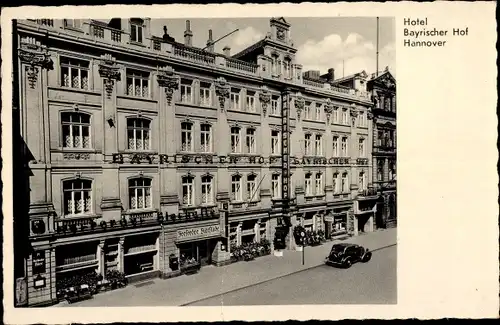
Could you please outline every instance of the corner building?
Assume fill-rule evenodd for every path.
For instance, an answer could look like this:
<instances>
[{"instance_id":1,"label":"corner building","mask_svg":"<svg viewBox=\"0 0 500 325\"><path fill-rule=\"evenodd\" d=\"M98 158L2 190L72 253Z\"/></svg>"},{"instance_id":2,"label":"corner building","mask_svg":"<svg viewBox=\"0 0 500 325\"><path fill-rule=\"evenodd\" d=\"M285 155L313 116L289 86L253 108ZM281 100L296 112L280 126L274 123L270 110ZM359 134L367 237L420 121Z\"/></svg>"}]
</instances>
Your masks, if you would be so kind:
<instances>
[{"instance_id":1,"label":"corner building","mask_svg":"<svg viewBox=\"0 0 500 325\"><path fill-rule=\"evenodd\" d=\"M172 38L165 27L163 37L153 37L149 18L113 19L107 23L94 20L53 20L49 19L18 21L15 29L18 57L15 65L19 132L24 143L16 154L24 168L24 178L17 186L16 196L25 206L17 206L15 235L16 249L16 281L25 291L22 302L31 306L56 302L56 282L78 272L93 270L104 275L109 270L122 270L131 281L153 276L171 277L182 272L173 262L181 256L195 258L201 265L230 263L230 247L247 241L273 240L276 228L281 221L282 165L282 109L285 105L290 113L289 137L290 167L291 226L301 224L307 229L324 231L329 238L373 230L377 206L372 184L372 101L366 87L368 76L362 72L349 87L336 84L333 68L323 75L316 71L303 72L302 67L295 59L296 50L290 37L290 25L283 18L271 19L269 32L264 39L233 56L227 46L222 53L215 53L212 32L208 32L207 50L193 47L191 25L187 20L183 43ZM295 244L290 234L287 241L290 250Z\"/></svg>"}]
</instances>

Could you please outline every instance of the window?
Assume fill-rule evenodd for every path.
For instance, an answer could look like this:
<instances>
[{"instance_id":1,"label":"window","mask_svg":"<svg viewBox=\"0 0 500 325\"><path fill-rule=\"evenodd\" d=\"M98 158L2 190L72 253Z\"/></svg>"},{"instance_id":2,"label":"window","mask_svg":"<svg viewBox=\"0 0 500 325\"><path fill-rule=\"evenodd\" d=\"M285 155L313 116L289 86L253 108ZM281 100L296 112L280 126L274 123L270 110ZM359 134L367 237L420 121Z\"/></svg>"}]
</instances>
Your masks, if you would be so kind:
<instances>
[{"instance_id":1,"label":"window","mask_svg":"<svg viewBox=\"0 0 500 325\"><path fill-rule=\"evenodd\" d=\"M66 87L89 90L89 62L81 60L65 58L61 58L61 86Z\"/></svg>"},{"instance_id":2,"label":"window","mask_svg":"<svg viewBox=\"0 0 500 325\"><path fill-rule=\"evenodd\" d=\"M333 114L332 121L333 124L339 123L339 110L336 106L333 110Z\"/></svg>"},{"instance_id":3,"label":"window","mask_svg":"<svg viewBox=\"0 0 500 325\"><path fill-rule=\"evenodd\" d=\"M255 104L255 94L253 93L248 92L246 98L246 110L249 112L254 112L256 111Z\"/></svg>"},{"instance_id":4,"label":"window","mask_svg":"<svg viewBox=\"0 0 500 325\"><path fill-rule=\"evenodd\" d=\"M92 181L86 180L78 179L74 180L63 181L64 210L64 215L75 215L88 214L92 213Z\"/></svg>"},{"instance_id":5,"label":"window","mask_svg":"<svg viewBox=\"0 0 500 325\"><path fill-rule=\"evenodd\" d=\"M250 128L246 130L246 144L247 152L250 153L256 153L255 130Z\"/></svg>"},{"instance_id":6,"label":"window","mask_svg":"<svg viewBox=\"0 0 500 325\"><path fill-rule=\"evenodd\" d=\"M391 99L391 110L392 112L396 112L396 98L394 95Z\"/></svg>"},{"instance_id":7,"label":"window","mask_svg":"<svg viewBox=\"0 0 500 325\"><path fill-rule=\"evenodd\" d=\"M211 98L211 93L210 84L205 83L201 83L200 86L200 105L202 106L209 107L212 105Z\"/></svg>"},{"instance_id":8,"label":"window","mask_svg":"<svg viewBox=\"0 0 500 325\"><path fill-rule=\"evenodd\" d=\"M316 175L315 182L315 191L316 195L322 195L324 194L323 183L323 177L321 173L317 173Z\"/></svg>"},{"instance_id":9,"label":"window","mask_svg":"<svg viewBox=\"0 0 500 325\"><path fill-rule=\"evenodd\" d=\"M311 134L306 134L305 137L305 155L311 155L312 153L312 149L311 136L312 138Z\"/></svg>"},{"instance_id":10,"label":"window","mask_svg":"<svg viewBox=\"0 0 500 325\"><path fill-rule=\"evenodd\" d=\"M379 146L383 146L384 135L383 131L378 131L377 141Z\"/></svg>"},{"instance_id":11,"label":"window","mask_svg":"<svg viewBox=\"0 0 500 325\"><path fill-rule=\"evenodd\" d=\"M384 160L378 160L377 163L377 182L378 180L380 182L384 180Z\"/></svg>"},{"instance_id":12,"label":"window","mask_svg":"<svg viewBox=\"0 0 500 325\"><path fill-rule=\"evenodd\" d=\"M342 124L347 125L349 125L348 112L348 110L346 109L342 109Z\"/></svg>"},{"instance_id":13,"label":"window","mask_svg":"<svg viewBox=\"0 0 500 325\"><path fill-rule=\"evenodd\" d=\"M137 118L129 118L127 121L128 146L128 149L135 150L150 150L150 122L149 120Z\"/></svg>"},{"instance_id":14,"label":"window","mask_svg":"<svg viewBox=\"0 0 500 325\"><path fill-rule=\"evenodd\" d=\"M181 151L191 152L194 151L193 148L193 138L192 134L193 130L192 131L193 126L192 124L187 122L183 122L182 124L181 122Z\"/></svg>"},{"instance_id":15,"label":"window","mask_svg":"<svg viewBox=\"0 0 500 325\"><path fill-rule=\"evenodd\" d=\"M348 157L348 138L346 137L342 137L341 142L341 151L342 157Z\"/></svg>"},{"instance_id":16,"label":"window","mask_svg":"<svg viewBox=\"0 0 500 325\"><path fill-rule=\"evenodd\" d=\"M360 140L359 138L359 157L365 157L365 139L361 138Z\"/></svg>"},{"instance_id":17,"label":"window","mask_svg":"<svg viewBox=\"0 0 500 325\"><path fill-rule=\"evenodd\" d=\"M365 174L364 172L360 172L359 175L359 189L362 190L366 190Z\"/></svg>"},{"instance_id":18,"label":"window","mask_svg":"<svg viewBox=\"0 0 500 325\"><path fill-rule=\"evenodd\" d=\"M79 29L82 27L82 23L81 19L64 19L64 27L69 28L74 28Z\"/></svg>"},{"instance_id":19,"label":"window","mask_svg":"<svg viewBox=\"0 0 500 325\"><path fill-rule=\"evenodd\" d=\"M277 54L273 54L272 57L272 74L275 75L279 75L281 72L280 66L279 57Z\"/></svg>"},{"instance_id":20,"label":"window","mask_svg":"<svg viewBox=\"0 0 500 325\"><path fill-rule=\"evenodd\" d=\"M200 151L206 153L212 152L212 130L211 125L207 124L202 124L201 127L200 147Z\"/></svg>"},{"instance_id":21,"label":"window","mask_svg":"<svg viewBox=\"0 0 500 325\"><path fill-rule=\"evenodd\" d=\"M81 113L66 112L61 114L62 125L63 143L63 147L68 148L91 148L90 135L90 115Z\"/></svg>"},{"instance_id":22,"label":"window","mask_svg":"<svg viewBox=\"0 0 500 325\"><path fill-rule=\"evenodd\" d=\"M318 134L315 137L315 152L316 156L322 156L322 136Z\"/></svg>"},{"instance_id":23,"label":"window","mask_svg":"<svg viewBox=\"0 0 500 325\"><path fill-rule=\"evenodd\" d=\"M186 176L182 178L182 193L183 205L188 206L193 206L194 204L194 178L192 177Z\"/></svg>"},{"instance_id":24,"label":"window","mask_svg":"<svg viewBox=\"0 0 500 325\"><path fill-rule=\"evenodd\" d=\"M280 107L279 98L277 97L273 97L271 101L271 108L270 115L280 116Z\"/></svg>"},{"instance_id":25,"label":"window","mask_svg":"<svg viewBox=\"0 0 500 325\"><path fill-rule=\"evenodd\" d=\"M232 91L230 95L231 108L234 110L239 110L241 109L240 96L240 91L236 89L232 89Z\"/></svg>"},{"instance_id":26,"label":"window","mask_svg":"<svg viewBox=\"0 0 500 325\"><path fill-rule=\"evenodd\" d=\"M322 119L321 110L322 112L322 105L318 103L316 104L315 113L315 120L317 121L321 121Z\"/></svg>"},{"instance_id":27,"label":"window","mask_svg":"<svg viewBox=\"0 0 500 325\"><path fill-rule=\"evenodd\" d=\"M271 133L271 154L280 154L280 132L275 130L272 130Z\"/></svg>"},{"instance_id":28,"label":"window","mask_svg":"<svg viewBox=\"0 0 500 325\"><path fill-rule=\"evenodd\" d=\"M151 179L147 178L137 178L129 180L129 208L133 210L134 209L146 209L152 207L151 184Z\"/></svg>"},{"instance_id":29,"label":"window","mask_svg":"<svg viewBox=\"0 0 500 325\"><path fill-rule=\"evenodd\" d=\"M231 181L231 192L232 198L231 196L232 201L242 201L241 181L241 176L239 175L233 175Z\"/></svg>"},{"instance_id":30,"label":"window","mask_svg":"<svg viewBox=\"0 0 500 325\"><path fill-rule=\"evenodd\" d=\"M241 153L241 148L240 135L241 129L238 127L232 127L231 130L231 152L234 153Z\"/></svg>"},{"instance_id":31,"label":"window","mask_svg":"<svg viewBox=\"0 0 500 325\"><path fill-rule=\"evenodd\" d=\"M213 204L213 186L212 182L213 178L211 176L207 175L201 178L202 184L202 204L206 205Z\"/></svg>"},{"instance_id":32,"label":"window","mask_svg":"<svg viewBox=\"0 0 500 325\"><path fill-rule=\"evenodd\" d=\"M385 104L384 106L384 110L390 111L391 109L391 99L390 97L386 97L384 100Z\"/></svg>"},{"instance_id":33,"label":"window","mask_svg":"<svg viewBox=\"0 0 500 325\"><path fill-rule=\"evenodd\" d=\"M155 41L157 40L153 41L153 49L156 51L160 51L161 49L161 42L159 41ZM112 35L113 37L113 34Z\"/></svg>"},{"instance_id":34,"label":"window","mask_svg":"<svg viewBox=\"0 0 500 325\"><path fill-rule=\"evenodd\" d=\"M339 189L339 173L334 173L333 178L333 191L335 194L340 192Z\"/></svg>"},{"instance_id":35,"label":"window","mask_svg":"<svg viewBox=\"0 0 500 325\"><path fill-rule=\"evenodd\" d=\"M272 177L272 197L275 198L280 198L281 196L280 189L281 191L280 184L280 175L278 174L273 174Z\"/></svg>"},{"instance_id":36,"label":"window","mask_svg":"<svg viewBox=\"0 0 500 325\"><path fill-rule=\"evenodd\" d=\"M295 178L291 172L290 177L289 183L290 193L290 198L295 198Z\"/></svg>"},{"instance_id":37,"label":"window","mask_svg":"<svg viewBox=\"0 0 500 325\"><path fill-rule=\"evenodd\" d=\"M304 111L304 119L309 120L311 119L311 103L307 102L306 104L305 102Z\"/></svg>"},{"instance_id":38,"label":"window","mask_svg":"<svg viewBox=\"0 0 500 325\"><path fill-rule=\"evenodd\" d=\"M312 175L313 174L309 173L305 175L305 195L307 196L311 196L313 195L312 182Z\"/></svg>"},{"instance_id":39,"label":"window","mask_svg":"<svg viewBox=\"0 0 500 325\"><path fill-rule=\"evenodd\" d=\"M365 127L367 123L366 122L366 116L364 112L359 112L358 119L358 125L362 127Z\"/></svg>"},{"instance_id":40,"label":"window","mask_svg":"<svg viewBox=\"0 0 500 325\"><path fill-rule=\"evenodd\" d=\"M251 201L255 201L258 200L257 189L256 178L257 178L255 174L251 174L247 176L247 200Z\"/></svg>"},{"instance_id":41,"label":"window","mask_svg":"<svg viewBox=\"0 0 500 325\"><path fill-rule=\"evenodd\" d=\"M284 73L284 77L287 78L292 78L291 60L288 58L286 58L283 62Z\"/></svg>"},{"instance_id":42,"label":"window","mask_svg":"<svg viewBox=\"0 0 500 325\"><path fill-rule=\"evenodd\" d=\"M345 172L342 174L341 187L343 193L348 193L349 191L348 175L347 172Z\"/></svg>"},{"instance_id":43,"label":"window","mask_svg":"<svg viewBox=\"0 0 500 325\"><path fill-rule=\"evenodd\" d=\"M182 80L181 83L180 87L181 93L181 102L183 103L192 104L193 102L192 85L192 81L188 80Z\"/></svg>"},{"instance_id":44,"label":"window","mask_svg":"<svg viewBox=\"0 0 500 325\"><path fill-rule=\"evenodd\" d=\"M142 97L149 97L149 73L147 72L135 71L127 69L127 95L131 96Z\"/></svg>"},{"instance_id":45,"label":"window","mask_svg":"<svg viewBox=\"0 0 500 325\"><path fill-rule=\"evenodd\" d=\"M143 39L143 31L142 20L136 19L131 19L131 25L130 38L132 42L142 43Z\"/></svg>"},{"instance_id":46,"label":"window","mask_svg":"<svg viewBox=\"0 0 500 325\"><path fill-rule=\"evenodd\" d=\"M337 136L333 136L333 155L334 157L338 157L339 155L339 137Z\"/></svg>"},{"instance_id":47,"label":"window","mask_svg":"<svg viewBox=\"0 0 500 325\"><path fill-rule=\"evenodd\" d=\"M393 160L389 161L389 171L388 169L389 175L389 181L391 181L395 179L396 175L396 170L395 161L391 161Z\"/></svg>"}]
</instances>

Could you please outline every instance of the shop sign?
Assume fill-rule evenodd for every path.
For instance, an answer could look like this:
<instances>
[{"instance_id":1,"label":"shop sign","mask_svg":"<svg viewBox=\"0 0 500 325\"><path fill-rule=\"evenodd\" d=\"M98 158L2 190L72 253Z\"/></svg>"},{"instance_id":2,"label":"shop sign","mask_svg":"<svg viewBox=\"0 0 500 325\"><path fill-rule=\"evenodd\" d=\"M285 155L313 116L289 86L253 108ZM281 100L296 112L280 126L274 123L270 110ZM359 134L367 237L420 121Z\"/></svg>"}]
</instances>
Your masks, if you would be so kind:
<instances>
[{"instance_id":1,"label":"shop sign","mask_svg":"<svg viewBox=\"0 0 500 325\"><path fill-rule=\"evenodd\" d=\"M35 251L33 254L32 260L32 264L33 274L38 274L45 273L45 251Z\"/></svg>"},{"instance_id":2,"label":"shop sign","mask_svg":"<svg viewBox=\"0 0 500 325\"><path fill-rule=\"evenodd\" d=\"M212 226L207 226L190 228L186 229L178 230L177 233L177 240L182 240L197 239L201 238L219 236L221 235L220 226L221 225L210 225Z\"/></svg>"},{"instance_id":3,"label":"shop sign","mask_svg":"<svg viewBox=\"0 0 500 325\"><path fill-rule=\"evenodd\" d=\"M324 219L324 221L329 222L333 222L334 220L335 219L331 216L325 216Z\"/></svg>"}]
</instances>

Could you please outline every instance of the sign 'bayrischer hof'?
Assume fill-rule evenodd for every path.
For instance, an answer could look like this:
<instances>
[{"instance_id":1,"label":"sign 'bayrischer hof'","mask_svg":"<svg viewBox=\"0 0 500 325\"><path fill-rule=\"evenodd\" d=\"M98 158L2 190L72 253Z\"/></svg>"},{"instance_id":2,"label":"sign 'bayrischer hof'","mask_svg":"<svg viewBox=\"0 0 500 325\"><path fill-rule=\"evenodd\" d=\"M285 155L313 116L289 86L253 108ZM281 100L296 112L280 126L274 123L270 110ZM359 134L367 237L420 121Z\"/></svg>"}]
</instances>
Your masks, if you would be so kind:
<instances>
[{"instance_id":1,"label":"sign 'bayrischer hof'","mask_svg":"<svg viewBox=\"0 0 500 325\"><path fill-rule=\"evenodd\" d=\"M217 164L228 164L232 165L241 164L248 164L269 165L281 163L281 157L246 156L226 156L204 155L174 155L137 153L139 154L128 154L114 153L112 162L118 164L158 164L162 165L169 164ZM346 165L350 164L350 159L346 157L333 157L329 158L319 157L304 157L302 158L290 157L290 165ZM364 160L368 163L368 159L358 159L356 161L357 164L364 164Z\"/></svg>"}]
</instances>

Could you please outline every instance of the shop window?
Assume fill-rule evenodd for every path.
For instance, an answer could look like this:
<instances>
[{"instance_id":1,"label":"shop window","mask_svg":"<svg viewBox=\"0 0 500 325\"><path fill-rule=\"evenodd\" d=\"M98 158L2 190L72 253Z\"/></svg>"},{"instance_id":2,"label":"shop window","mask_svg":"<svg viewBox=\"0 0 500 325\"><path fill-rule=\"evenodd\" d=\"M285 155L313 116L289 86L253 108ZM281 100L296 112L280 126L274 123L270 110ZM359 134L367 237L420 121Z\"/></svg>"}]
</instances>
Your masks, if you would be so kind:
<instances>
[{"instance_id":1,"label":"shop window","mask_svg":"<svg viewBox=\"0 0 500 325\"><path fill-rule=\"evenodd\" d=\"M272 181L272 197L275 198L280 198L281 196L281 178L279 174L274 174L273 173L271 183Z\"/></svg>"},{"instance_id":2,"label":"shop window","mask_svg":"<svg viewBox=\"0 0 500 325\"><path fill-rule=\"evenodd\" d=\"M208 175L201 177L202 185L202 204L207 205L213 204L213 177L209 175Z\"/></svg>"},{"instance_id":3,"label":"shop window","mask_svg":"<svg viewBox=\"0 0 500 325\"><path fill-rule=\"evenodd\" d=\"M257 177L255 174L251 174L247 176L247 200L250 201L257 201L259 198L257 192L257 182L256 184Z\"/></svg>"},{"instance_id":4,"label":"shop window","mask_svg":"<svg viewBox=\"0 0 500 325\"><path fill-rule=\"evenodd\" d=\"M151 186L152 180L148 178L135 178L129 180L129 207L131 210L142 209L148 209L152 207L152 195Z\"/></svg>"},{"instance_id":5,"label":"shop window","mask_svg":"<svg viewBox=\"0 0 500 325\"><path fill-rule=\"evenodd\" d=\"M90 134L90 118L91 118L89 114L72 112L65 112L61 114L62 125L63 147L68 148L82 148L82 149L91 147Z\"/></svg>"},{"instance_id":6,"label":"shop window","mask_svg":"<svg viewBox=\"0 0 500 325\"><path fill-rule=\"evenodd\" d=\"M65 87L89 90L89 62L81 60L70 58L61 57L60 61L61 69L61 86Z\"/></svg>"},{"instance_id":7,"label":"shop window","mask_svg":"<svg viewBox=\"0 0 500 325\"><path fill-rule=\"evenodd\" d=\"M307 173L305 176L305 195L307 196L311 196L313 195L312 182L312 175L311 173Z\"/></svg>"},{"instance_id":8,"label":"shop window","mask_svg":"<svg viewBox=\"0 0 500 325\"><path fill-rule=\"evenodd\" d=\"M280 132L276 130L271 130L271 154L280 154Z\"/></svg>"},{"instance_id":9,"label":"shop window","mask_svg":"<svg viewBox=\"0 0 500 325\"><path fill-rule=\"evenodd\" d=\"M256 135L256 130L252 128L248 128L246 131L246 148L248 153L256 153L256 140L255 133Z\"/></svg>"},{"instance_id":10,"label":"shop window","mask_svg":"<svg viewBox=\"0 0 500 325\"><path fill-rule=\"evenodd\" d=\"M63 182L64 210L64 216L92 214L92 181L88 180L80 179L75 179L73 180L68 180Z\"/></svg>"},{"instance_id":11,"label":"shop window","mask_svg":"<svg viewBox=\"0 0 500 325\"><path fill-rule=\"evenodd\" d=\"M241 128L237 127L231 127L231 152L234 153L241 153Z\"/></svg>"},{"instance_id":12,"label":"shop window","mask_svg":"<svg viewBox=\"0 0 500 325\"><path fill-rule=\"evenodd\" d=\"M194 178L190 176L186 176L182 178L182 201L184 206L193 206L194 204Z\"/></svg>"},{"instance_id":13,"label":"shop window","mask_svg":"<svg viewBox=\"0 0 500 325\"><path fill-rule=\"evenodd\" d=\"M184 122L182 123L181 124L181 151L186 152L190 152L194 151L193 148L193 124L188 122Z\"/></svg>"},{"instance_id":14,"label":"shop window","mask_svg":"<svg viewBox=\"0 0 500 325\"><path fill-rule=\"evenodd\" d=\"M156 266L155 260L157 255L157 249L156 242L159 234L143 234L145 235L127 237L125 241L124 260L124 270L126 275L135 274L154 270Z\"/></svg>"},{"instance_id":15,"label":"shop window","mask_svg":"<svg viewBox=\"0 0 500 325\"><path fill-rule=\"evenodd\" d=\"M138 97L142 97L146 98L150 96L149 91L149 79L150 75L149 72L138 71L129 69L127 69L126 77L127 79L127 95L132 96Z\"/></svg>"},{"instance_id":16,"label":"shop window","mask_svg":"<svg viewBox=\"0 0 500 325\"><path fill-rule=\"evenodd\" d=\"M204 153L208 153L213 152L212 145L212 128L210 124L203 124L199 127L201 128L200 141L200 151Z\"/></svg>"},{"instance_id":17,"label":"shop window","mask_svg":"<svg viewBox=\"0 0 500 325\"><path fill-rule=\"evenodd\" d=\"M323 180L323 176L321 173L317 173L315 177L315 191L316 195L324 195Z\"/></svg>"},{"instance_id":18,"label":"shop window","mask_svg":"<svg viewBox=\"0 0 500 325\"><path fill-rule=\"evenodd\" d=\"M86 262L97 261L97 242L86 242L84 243L73 244L58 246L56 249L56 266L66 266Z\"/></svg>"},{"instance_id":19,"label":"shop window","mask_svg":"<svg viewBox=\"0 0 500 325\"><path fill-rule=\"evenodd\" d=\"M232 201L236 201L237 202L242 201L242 191L241 186L242 180L240 175L233 175L231 179L231 197Z\"/></svg>"},{"instance_id":20,"label":"shop window","mask_svg":"<svg viewBox=\"0 0 500 325\"><path fill-rule=\"evenodd\" d=\"M146 119L138 118L128 118L127 121L128 147L128 149L133 150L150 150L150 137L151 129L150 127L151 121Z\"/></svg>"}]
</instances>

